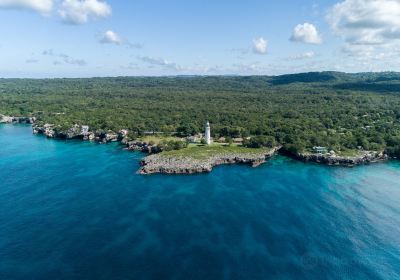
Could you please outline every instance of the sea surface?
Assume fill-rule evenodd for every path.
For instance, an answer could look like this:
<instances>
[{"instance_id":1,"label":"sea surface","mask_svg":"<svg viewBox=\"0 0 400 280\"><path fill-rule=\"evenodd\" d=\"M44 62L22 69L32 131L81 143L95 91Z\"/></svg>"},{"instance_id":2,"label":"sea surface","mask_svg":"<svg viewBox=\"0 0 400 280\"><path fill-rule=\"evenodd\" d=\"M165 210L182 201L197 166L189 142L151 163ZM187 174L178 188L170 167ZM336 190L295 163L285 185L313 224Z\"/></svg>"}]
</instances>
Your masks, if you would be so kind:
<instances>
[{"instance_id":1,"label":"sea surface","mask_svg":"<svg viewBox=\"0 0 400 280\"><path fill-rule=\"evenodd\" d=\"M245 166L224 166L216 168L211 174L179 176L158 175L144 176L135 174L142 154L125 151L117 144L102 145L88 142L51 140L32 134L29 125L0 125L0 279L206 279L400 279L400 162L395 161L352 168L330 167L312 164L305 164L280 156L255 169Z\"/></svg>"}]
</instances>

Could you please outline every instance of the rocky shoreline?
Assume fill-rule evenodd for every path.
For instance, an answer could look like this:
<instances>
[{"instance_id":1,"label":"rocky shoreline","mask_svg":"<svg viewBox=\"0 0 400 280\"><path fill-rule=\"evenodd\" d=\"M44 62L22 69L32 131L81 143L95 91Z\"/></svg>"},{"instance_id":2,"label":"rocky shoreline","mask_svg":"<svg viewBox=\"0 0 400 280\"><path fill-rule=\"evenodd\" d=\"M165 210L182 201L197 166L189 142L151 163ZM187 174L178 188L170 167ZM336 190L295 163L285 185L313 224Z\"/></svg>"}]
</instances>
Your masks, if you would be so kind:
<instances>
[{"instance_id":1,"label":"rocky shoreline","mask_svg":"<svg viewBox=\"0 0 400 280\"><path fill-rule=\"evenodd\" d=\"M0 123L7 124L18 124L16 123L23 124L34 124L36 120L36 118L34 117L17 117L1 115L0 113Z\"/></svg>"},{"instance_id":2,"label":"rocky shoreline","mask_svg":"<svg viewBox=\"0 0 400 280\"><path fill-rule=\"evenodd\" d=\"M213 167L225 164L247 164L256 167L264 163L270 158L279 152L281 152L281 147L276 147L267 153L255 154L228 154L216 155L206 159L181 158L164 156L161 154L157 154L145 157L141 162L141 167L137 173L140 174L152 174L156 173L169 174L190 174L210 172L212 171ZM303 162L323 164L333 166L339 166L350 167L358 165L380 162L389 160L388 156L382 152L368 151L361 151L360 155L351 157L331 155L329 154L302 154L298 153L289 155L286 151L281 154L288 155L295 159Z\"/></svg>"},{"instance_id":3,"label":"rocky shoreline","mask_svg":"<svg viewBox=\"0 0 400 280\"><path fill-rule=\"evenodd\" d=\"M88 126L80 125L75 125L68 129L62 129L51 124L38 124L36 117L20 117L6 116L0 114L0 124L31 124L33 133L36 134L43 134L49 138L64 139L78 139L88 141L95 141L100 143L119 142L124 145L126 150L138 151L150 154L143 159L140 163L141 166L137 173L142 174L152 174L156 173L171 174L189 174L211 172L213 167L224 164L246 164L256 167L260 165L279 152L282 154L303 162L309 162L334 166L345 166L349 167L359 165L385 161L391 158L383 152L371 151L360 151L358 156L341 156L329 153L325 154L307 153L294 153L283 149L279 146L265 153L226 153L214 155L205 159L197 159L189 157L172 157L164 156L160 148L156 145L137 140L131 141L128 136L128 130L121 130L117 132L100 130L90 131Z\"/></svg>"},{"instance_id":4,"label":"rocky shoreline","mask_svg":"<svg viewBox=\"0 0 400 280\"><path fill-rule=\"evenodd\" d=\"M152 174L156 173L171 174L190 174L210 172L212 171L213 167L225 164L247 164L256 167L266 162L270 158L277 153L280 147L276 147L267 152L261 153L243 153L235 154L237 153L220 154L204 159L199 159L187 157L172 157L161 154L150 155L144 158L141 162L141 167L137 173L140 174Z\"/></svg>"},{"instance_id":5,"label":"rocky shoreline","mask_svg":"<svg viewBox=\"0 0 400 280\"><path fill-rule=\"evenodd\" d=\"M288 156L289 156L297 160L304 162L311 162L315 163L328 165L333 166L341 166L350 167L358 165L380 162L385 161L390 159L388 155L383 152L371 151L360 151L358 156L340 156L332 154L323 154L301 153L291 153L286 151L281 153Z\"/></svg>"},{"instance_id":6,"label":"rocky shoreline","mask_svg":"<svg viewBox=\"0 0 400 280\"><path fill-rule=\"evenodd\" d=\"M135 140L131 141L128 136L128 130L121 130L117 132L111 131L95 130L97 131L90 131L88 126L76 125L66 130L62 130L55 126L51 124L37 125L39 124L33 124L32 129L34 134L42 134L49 138L70 140L71 139L78 139L86 141L94 141L100 143L119 142L126 146L126 150L134 151L138 151L151 154L161 152L160 148L156 145L152 145L149 143L143 141Z\"/></svg>"},{"instance_id":7,"label":"rocky shoreline","mask_svg":"<svg viewBox=\"0 0 400 280\"><path fill-rule=\"evenodd\" d=\"M32 129L34 134L43 134L49 138L64 139L76 139L92 141L96 141L102 143L121 141L125 138L127 134L127 130L122 130L117 133L112 131L104 131L100 130L94 131L89 131L88 126L75 125L69 129L63 130L58 127L51 124L37 125L39 124L33 124Z\"/></svg>"}]
</instances>

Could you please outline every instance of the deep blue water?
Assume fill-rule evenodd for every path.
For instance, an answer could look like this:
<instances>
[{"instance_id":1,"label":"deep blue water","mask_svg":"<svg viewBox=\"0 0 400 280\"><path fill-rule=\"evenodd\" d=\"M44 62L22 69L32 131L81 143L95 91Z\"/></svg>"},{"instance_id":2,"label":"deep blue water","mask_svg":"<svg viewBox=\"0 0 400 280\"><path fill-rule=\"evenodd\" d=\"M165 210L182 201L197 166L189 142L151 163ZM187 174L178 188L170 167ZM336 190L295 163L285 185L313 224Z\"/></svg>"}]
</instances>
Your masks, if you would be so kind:
<instances>
[{"instance_id":1,"label":"deep blue water","mask_svg":"<svg viewBox=\"0 0 400 280\"><path fill-rule=\"evenodd\" d=\"M350 168L342 168L305 164L282 157L277 157L256 170L246 166L225 166L216 168L211 174L188 176L141 176L135 174L141 154L124 151L117 144L101 145L92 143L55 141L32 135L30 126L0 125L0 279L252 279L400 279L400 162L393 162Z\"/></svg>"}]
</instances>

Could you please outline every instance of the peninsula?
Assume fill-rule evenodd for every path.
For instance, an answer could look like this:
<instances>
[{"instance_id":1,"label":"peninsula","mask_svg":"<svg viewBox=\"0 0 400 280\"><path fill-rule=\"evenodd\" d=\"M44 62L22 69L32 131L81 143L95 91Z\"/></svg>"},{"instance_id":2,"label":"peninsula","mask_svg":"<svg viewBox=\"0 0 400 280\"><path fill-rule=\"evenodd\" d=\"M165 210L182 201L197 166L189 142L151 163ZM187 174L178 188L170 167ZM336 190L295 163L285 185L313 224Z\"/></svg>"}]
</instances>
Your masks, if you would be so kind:
<instances>
[{"instance_id":1,"label":"peninsula","mask_svg":"<svg viewBox=\"0 0 400 280\"><path fill-rule=\"evenodd\" d=\"M289 75L234 77L227 76L191 77L126 77L108 78L31 80L27 79L0 79L0 123L32 123L33 133L42 134L50 138L65 139L78 139L103 143L119 141L129 150L140 151L151 154L141 161L140 174L165 173L186 173L209 172L216 164L241 163L257 166L278 152L305 162L314 162L322 164L347 166L399 158L400 154L400 74L395 72L349 74L337 72L315 72Z\"/></svg>"}]
</instances>

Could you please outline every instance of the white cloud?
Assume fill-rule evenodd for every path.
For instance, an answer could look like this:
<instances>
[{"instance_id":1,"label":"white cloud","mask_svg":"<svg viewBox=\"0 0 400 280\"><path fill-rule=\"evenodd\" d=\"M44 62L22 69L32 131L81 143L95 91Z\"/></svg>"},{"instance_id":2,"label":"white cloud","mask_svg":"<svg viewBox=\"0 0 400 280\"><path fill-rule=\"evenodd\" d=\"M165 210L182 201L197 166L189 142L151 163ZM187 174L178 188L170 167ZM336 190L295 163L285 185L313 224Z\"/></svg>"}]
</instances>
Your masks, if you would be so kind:
<instances>
[{"instance_id":1,"label":"white cloud","mask_svg":"<svg viewBox=\"0 0 400 280\"><path fill-rule=\"evenodd\" d=\"M178 71L184 70L181 66L173 62L166 60L162 58L157 58L146 56L138 56L137 58L142 61L151 65L161 66L161 67Z\"/></svg>"},{"instance_id":2,"label":"white cloud","mask_svg":"<svg viewBox=\"0 0 400 280\"><path fill-rule=\"evenodd\" d=\"M289 57L289 60L300 60L312 58L315 56L315 53L312 51L308 52L307 52L299 54Z\"/></svg>"},{"instance_id":3,"label":"white cloud","mask_svg":"<svg viewBox=\"0 0 400 280\"><path fill-rule=\"evenodd\" d=\"M122 43L122 39L121 38L118 34L111 30L109 30L105 32L104 33L100 39L100 42L103 43L108 43L120 45Z\"/></svg>"},{"instance_id":4,"label":"white cloud","mask_svg":"<svg viewBox=\"0 0 400 280\"><path fill-rule=\"evenodd\" d=\"M341 36L348 44L355 45L382 45L392 43L400 38L400 0L347 0L336 4L332 7L327 16L328 21L335 34Z\"/></svg>"},{"instance_id":5,"label":"white cloud","mask_svg":"<svg viewBox=\"0 0 400 280\"><path fill-rule=\"evenodd\" d=\"M390 63L396 62L400 54L400 49L395 46L391 46L390 48L386 46L364 45L359 45L345 44L340 50L341 52L349 57L353 58L358 61L373 62L372 64L383 63L387 65Z\"/></svg>"},{"instance_id":6,"label":"white cloud","mask_svg":"<svg viewBox=\"0 0 400 280\"><path fill-rule=\"evenodd\" d=\"M233 64L232 66L233 68L227 71L229 71L234 73L247 74L257 74L262 73L266 70L265 67L258 65L260 64L256 62L254 63L247 64L245 63Z\"/></svg>"},{"instance_id":7,"label":"white cloud","mask_svg":"<svg viewBox=\"0 0 400 280\"><path fill-rule=\"evenodd\" d=\"M102 0L0 0L0 8L13 9L23 9L32 10L44 15L51 15L55 4L57 5L57 11L63 22L73 24L85 24L89 19L104 18L110 16L112 12L111 6Z\"/></svg>"},{"instance_id":8,"label":"white cloud","mask_svg":"<svg viewBox=\"0 0 400 280\"><path fill-rule=\"evenodd\" d=\"M99 38L99 42L105 44L125 45L126 46L130 48L134 48L139 49L143 47L143 45L139 43L132 43L126 39L121 37L120 35L115 32L111 30L108 30L100 35Z\"/></svg>"},{"instance_id":9,"label":"white cloud","mask_svg":"<svg viewBox=\"0 0 400 280\"><path fill-rule=\"evenodd\" d=\"M291 37L290 40L296 42L300 42L312 44L321 44L322 40L320 36L316 27L312 24L308 23L303 23L305 24L298 24L294 29Z\"/></svg>"},{"instance_id":10,"label":"white cloud","mask_svg":"<svg viewBox=\"0 0 400 280\"><path fill-rule=\"evenodd\" d=\"M258 54L265 54L267 53L268 41L261 37L260 38L254 39L253 42L253 51Z\"/></svg>"},{"instance_id":11,"label":"white cloud","mask_svg":"<svg viewBox=\"0 0 400 280\"><path fill-rule=\"evenodd\" d=\"M35 11L44 15L48 14L52 11L53 7L53 0L0 0L0 8L19 9L26 9Z\"/></svg>"},{"instance_id":12,"label":"white cloud","mask_svg":"<svg viewBox=\"0 0 400 280\"><path fill-rule=\"evenodd\" d=\"M111 15L112 11L111 7L105 2L98 0L64 0L61 5L59 9L59 14L65 23L76 24L83 24L87 22L91 18L103 18L107 17Z\"/></svg>"},{"instance_id":13,"label":"white cloud","mask_svg":"<svg viewBox=\"0 0 400 280\"><path fill-rule=\"evenodd\" d=\"M50 49L42 52L42 55L47 56L53 57L61 59L64 63L74 65L83 66L87 64L85 60L83 59L76 59L66 54L61 53L57 53L55 52L51 49ZM58 65L63 63L58 60L57 60L53 62L54 65Z\"/></svg>"}]
</instances>

